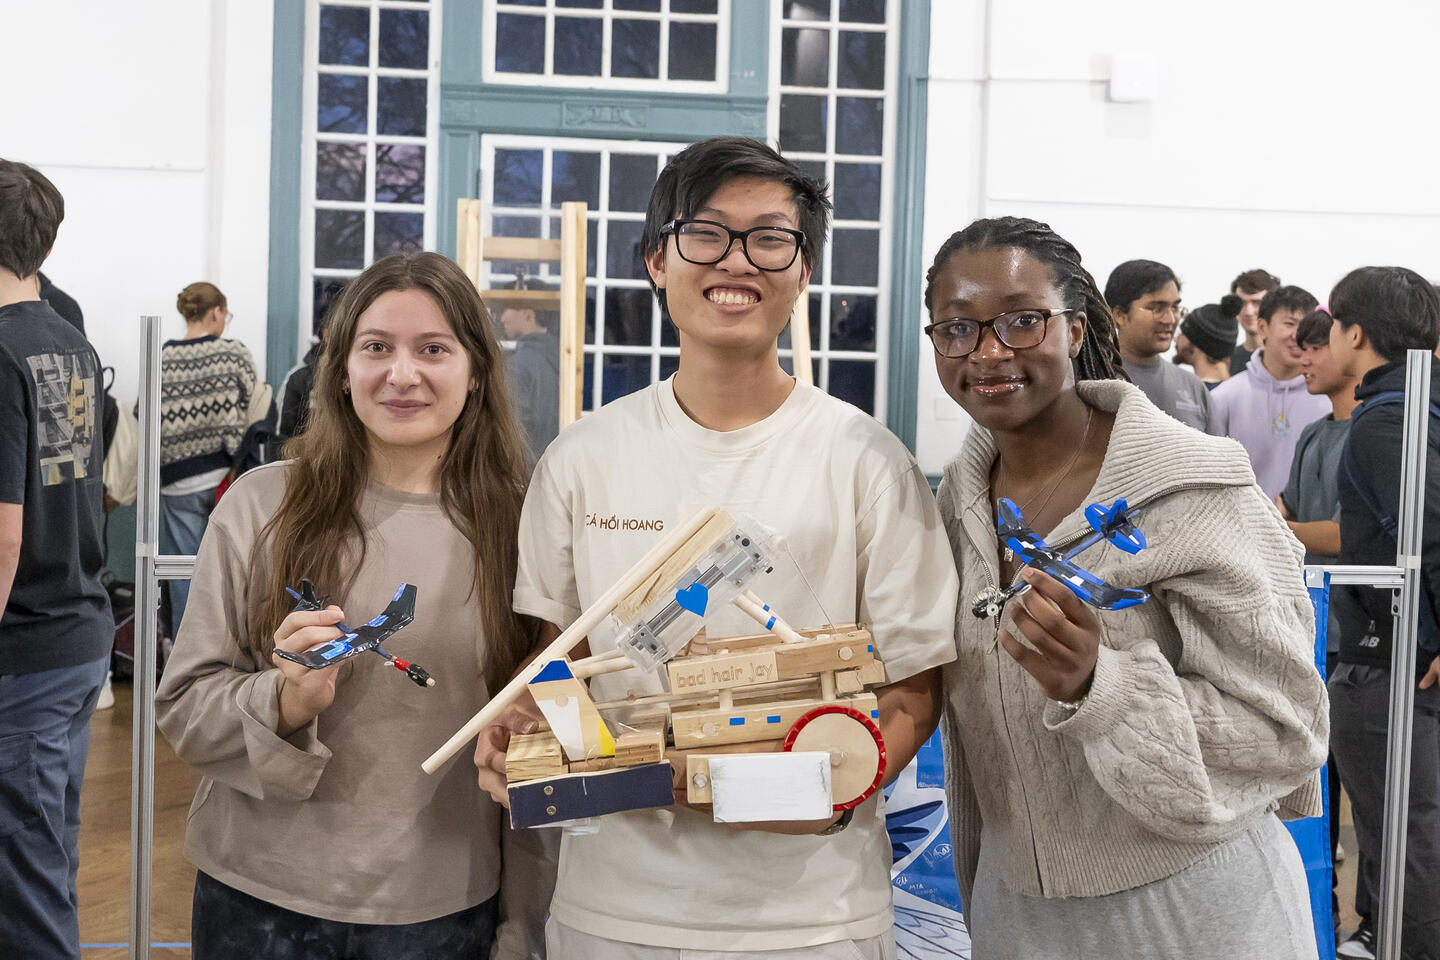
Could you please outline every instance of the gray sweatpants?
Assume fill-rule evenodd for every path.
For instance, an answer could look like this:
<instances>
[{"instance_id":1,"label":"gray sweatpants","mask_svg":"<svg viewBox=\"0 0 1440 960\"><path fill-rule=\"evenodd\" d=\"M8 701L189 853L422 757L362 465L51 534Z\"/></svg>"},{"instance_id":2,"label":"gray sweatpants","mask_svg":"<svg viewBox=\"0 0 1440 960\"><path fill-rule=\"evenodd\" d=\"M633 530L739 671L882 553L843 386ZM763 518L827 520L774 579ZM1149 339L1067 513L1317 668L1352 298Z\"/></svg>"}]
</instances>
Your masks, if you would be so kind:
<instances>
[{"instance_id":1,"label":"gray sweatpants","mask_svg":"<svg viewBox=\"0 0 1440 960\"><path fill-rule=\"evenodd\" d=\"M1350 797L1360 857L1360 884L1374 893L1377 909L1379 896L1379 856L1382 845L1389 706L1390 669L1341 662L1334 671L1328 684L1331 712L1331 747L1345 788ZM1402 956L1407 960L1440 960L1440 686L1415 691L1402 934Z\"/></svg>"},{"instance_id":2,"label":"gray sweatpants","mask_svg":"<svg viewBox=\"0 0 1440 960\"><path fill-rule=\"evenodd\" d=\"M1191 960L1196 957L1263 958L1267 960L1315 960L1317 950L1303 865L1292 838L1275 816L1266 814L1243 834L1217 848L1200 861L1163 880L1104 896L1073 898L1028 897L1006 889L988 864L983 836L974 893L968 916L975 960L1106 960L1143 957L1147 960Z\"/></svg>"}]
</instances>

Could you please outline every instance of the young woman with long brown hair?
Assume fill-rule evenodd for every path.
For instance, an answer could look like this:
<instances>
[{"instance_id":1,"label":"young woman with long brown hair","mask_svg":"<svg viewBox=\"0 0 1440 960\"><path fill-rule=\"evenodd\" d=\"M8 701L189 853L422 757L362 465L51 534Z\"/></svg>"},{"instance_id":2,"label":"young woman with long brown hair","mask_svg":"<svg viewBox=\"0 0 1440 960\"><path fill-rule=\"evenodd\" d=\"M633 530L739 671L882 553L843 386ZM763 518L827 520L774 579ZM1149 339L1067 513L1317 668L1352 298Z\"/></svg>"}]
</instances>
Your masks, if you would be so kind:
<instances>
[{"instance_id":1,"label":"young woman with long brown hair","mask_svg":"<svg viewBox=\"0 0 1440 960\"><path fill-rule=\"evenodd\" d=\"M361 957L486 957L493 934L500 864L498 807L477 792L468 764L451 766L428 778L418 768L428 751L472 715L515 669L534 638L510 611L518 521L527 472L524 450L505 384L503 360L474 286L451 260L425 253L379 260L345 288L330 314L306 432L285 448L293 459L252 470L239 479L218 506L198 555L189 610L157 696L161 728L179 755L203 774L187 828L186 855L198 868L192 929L196 958L334 955ZM301 651L336 637L334 622L362 623L383 609L403 580L418 587L414 621L386 644L393 652L426 667L438 683L423 691L371 654L315 671L275 656L274 650ZM336 602L322 611L294 612L285 589L305 577Z\"/></svg>"}]
</instances>

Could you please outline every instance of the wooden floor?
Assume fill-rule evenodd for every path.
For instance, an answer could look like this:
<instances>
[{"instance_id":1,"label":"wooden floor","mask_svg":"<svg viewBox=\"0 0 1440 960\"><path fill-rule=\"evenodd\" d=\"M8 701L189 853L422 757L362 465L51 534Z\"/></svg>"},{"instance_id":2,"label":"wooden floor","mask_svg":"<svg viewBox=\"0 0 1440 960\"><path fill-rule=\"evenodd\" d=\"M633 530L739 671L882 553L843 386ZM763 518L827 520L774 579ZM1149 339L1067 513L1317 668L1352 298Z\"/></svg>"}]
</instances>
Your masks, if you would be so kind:
<instances>
[{"instance_id":1,"label":"wooden floor","mask_svg":"<svg viewBox=\"0 0 1440 960\"><path fill-rule=\"evenodd\" d=\"M84 960L117 960L128 956L130 901L131 763L132 734L131 685L115 684L116 703L112 709L96 713L91 722L91 741L82 796L82 820L78 884L80 936ZM156 733L156 763L151 943L184 943L184 948L152 948L151 956L158 959L189 957L191 901L195 871L182 855L186 814L199 778L173 754L163 737Z\"/></svg>"},{"instance_id":2,"label":"wooden floor","mask_svg":"<svg viewBox=\"0 0 1440 960\"><path fill-rule=\"evenodd\" d=\"M81 860L78 885L83 960L123 960L128 954L130 902L131 686L116 683L114 709L96 713L91 723L91 742L82 797ZM157 734L151 941L155 943L181 943L185 947L152 947L151 956L158 959L189 957L191 899L195 870L182 856L186 815L199 778L173 754L163 737ZM1352 909L1357 867L1356 849L1347 800L1343 803L1341 838L1350 855L1338 866L1342 929L1352 931L1359 920Z\"/></svg>"}]
</instances>

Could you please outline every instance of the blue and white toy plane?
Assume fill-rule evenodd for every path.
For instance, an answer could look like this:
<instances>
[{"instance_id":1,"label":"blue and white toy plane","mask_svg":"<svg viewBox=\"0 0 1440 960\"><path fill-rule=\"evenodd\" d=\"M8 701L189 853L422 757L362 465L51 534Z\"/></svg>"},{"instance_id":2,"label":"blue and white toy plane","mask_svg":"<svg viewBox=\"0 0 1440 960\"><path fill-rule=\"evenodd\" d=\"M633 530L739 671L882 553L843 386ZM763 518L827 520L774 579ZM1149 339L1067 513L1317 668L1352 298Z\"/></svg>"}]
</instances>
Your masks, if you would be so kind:
<instances>
[{"instance_id":1,"label":"blue and white toy plane","mask_svg":"<svg viewBox=\"0 0 1440 960\"><path fill-rule=\"evenodd\" d=\"M1062 553L1050 546L1030 529L1017 506L1009 499L999 498L997 514L997 530L1000 538L1026 565L1040 569L1063 583L1085 602L1100 609L1118 610L1144 603L1150 597L1146 591L1134 588L1120 588L1105 582L1073 562L1073 557L1102 541L1106 541L1132 555L1147 547L1145 535L1132 523L1139 513L1139 508L1130 510L1124 498L1117 499L1110 508L1096 502L1085 509L1085 516L1094 530ZM978 618L997 617L1008 600L1026 591L1030 585L1017 578L1009 588L980 597L971 611Z\"/></svg>"},{"instance_id":2,"label":"blue and white toy plane","mask_svg":"<svg viewBox=\"0 0 1440 960\"><path fill-rule=\"evenodd\" d=\"M360 653L371 651L381 656L391 665L405 672L418 686L434 686L435 680L419 665L402 660L383 650L380 644L413 621L417 587L403 582L382 613L358 628L351 628L341 621L334 624L340 635L329 641L299 653L276 650L277 656L312 669L320 669L345 661ZM316 597L313 585L308 579L302 579L300 592L285 588L297 601L293 610L321 610L326 605Z\"/></svg>"}]
</instances>

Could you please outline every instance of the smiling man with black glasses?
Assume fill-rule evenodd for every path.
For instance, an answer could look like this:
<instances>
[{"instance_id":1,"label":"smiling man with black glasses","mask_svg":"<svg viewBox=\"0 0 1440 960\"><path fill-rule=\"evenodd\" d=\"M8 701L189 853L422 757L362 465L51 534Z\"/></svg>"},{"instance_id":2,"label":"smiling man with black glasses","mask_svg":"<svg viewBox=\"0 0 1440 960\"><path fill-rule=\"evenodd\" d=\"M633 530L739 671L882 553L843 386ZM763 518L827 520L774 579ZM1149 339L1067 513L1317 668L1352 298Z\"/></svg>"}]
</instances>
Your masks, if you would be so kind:
<instances>
[{"instance_id":1,"label":"smiling man with black glasses","mask_svg":"<svg viewBox=\"0 0 1440 960\"><path fill-rule=\"evenodd\" d=\"M654 186L643 236L646 263L663 316L677 328L681 356L675 376L610 404L563 431L539 462L522 514L515 609L548 622L552 633L569 624L662 536L702 505L751 515L780 534L794 559L766 577L765 598L793 625L865 622L887 671L877 713L887 752L887 779L894 779L933 730L938 718L938 667L954 658L952 628L958 590L953 562L926 479L900 442L871 416L791 376L780 364L777 340L820 257L830 211L824 188L763 143L715 137L675 155ZM565 836L547 933L550 958L652 960L685 951L730 952L745 958L894 957L889 845L879 796L844 814L815 821L728 825L685 805L607 815L594 836ZM477 758L480 783L503 803L506 726L482 731ZM633 669L593 679L592 692L600 702L660 691L660 676ZM710 637L754 633L754 625L721 611L706 617ZM614 649L614 638L602 629L589 634L591 652ZM671 750L671 760L684 772L684 752Z\"/></svg>"}]
</instances>

